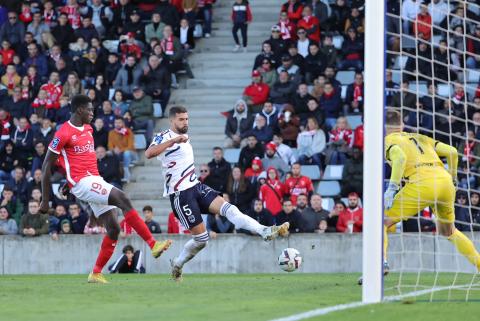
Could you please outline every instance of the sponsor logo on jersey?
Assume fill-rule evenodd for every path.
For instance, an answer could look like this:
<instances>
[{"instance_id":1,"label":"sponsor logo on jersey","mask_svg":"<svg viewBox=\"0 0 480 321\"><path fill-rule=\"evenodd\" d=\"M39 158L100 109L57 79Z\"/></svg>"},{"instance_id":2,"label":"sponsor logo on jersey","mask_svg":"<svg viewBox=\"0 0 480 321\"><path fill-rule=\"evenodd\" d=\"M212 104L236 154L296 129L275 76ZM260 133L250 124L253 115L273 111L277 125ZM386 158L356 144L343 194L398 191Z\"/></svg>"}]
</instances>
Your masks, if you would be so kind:
<instances>
[{"instance_id":1,"label":"sponsor logo on jersey","mask_svg":"<svg viewBox=\"0 0 480 321\"><path fill-rule=\"evenodd\" d=\"M82 146L74 146L73 149L76 154L87 153L91 152L95 152L94 148L94 144L92 143L88 143Z\"/></svg>"},{"instance_id":2,"label":"sponsor logo on jersey","mask_svg":"<svg viewBox=\"0 0 480 321\"><path fill-rule=\"evenodd\" d=\"M56 137L52 140L52 144L51 145L53 149L56 149L57 148L60 141L61 140L57 137Z\"/></svg>"}]
</instances>

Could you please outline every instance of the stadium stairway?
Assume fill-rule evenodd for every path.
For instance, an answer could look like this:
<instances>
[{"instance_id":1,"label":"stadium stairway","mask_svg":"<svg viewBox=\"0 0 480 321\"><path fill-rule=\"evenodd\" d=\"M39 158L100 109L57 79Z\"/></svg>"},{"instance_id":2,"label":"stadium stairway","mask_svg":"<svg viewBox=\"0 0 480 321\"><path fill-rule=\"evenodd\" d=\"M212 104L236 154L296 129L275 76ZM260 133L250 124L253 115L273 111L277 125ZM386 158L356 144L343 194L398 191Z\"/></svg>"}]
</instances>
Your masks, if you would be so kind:
<instances>
[{"instance_id":1,"label":"stadium stairway","mask_svg":"<svg viewBox=\"0 0 480 321\"><path fill-rule=\"evenodd\" d=\"M221 112L232 109L237 99L241 98L244 87L250 83L250 73L256 55L260 52L262 42L269 37L271 26L276 23L282 0L272 0L250 1L253 15L253 21L249 27L249 37L248 52L232 52L234 42L231 33L231 22L230 17L232 1L228 0L218 0L214 10L214 19L212 37L207 39L198 39L195 52L189 56L188 60L195 78L181 80L179 89L173 91L169 106L177 104L187 107L189 111L190 121L189 133L194 151L197 170L197 176L199 165L210 162L212 155L212 146L223 146L225 119ZM140 212L144 205L151 205L155 213L155 218L161 225L162 231L167 231L168 214L171 210L169 199L162 197L163 189L163 180L161 166L158 160L154 159L148 160L144 158L143 151L139 151L142 166L134 167L131 182L124 187L126 191L132 200L135 208ZM167 129L169 125L167 119L158 119L156 125L156 131Z\"/></svg>"}]
</instances>

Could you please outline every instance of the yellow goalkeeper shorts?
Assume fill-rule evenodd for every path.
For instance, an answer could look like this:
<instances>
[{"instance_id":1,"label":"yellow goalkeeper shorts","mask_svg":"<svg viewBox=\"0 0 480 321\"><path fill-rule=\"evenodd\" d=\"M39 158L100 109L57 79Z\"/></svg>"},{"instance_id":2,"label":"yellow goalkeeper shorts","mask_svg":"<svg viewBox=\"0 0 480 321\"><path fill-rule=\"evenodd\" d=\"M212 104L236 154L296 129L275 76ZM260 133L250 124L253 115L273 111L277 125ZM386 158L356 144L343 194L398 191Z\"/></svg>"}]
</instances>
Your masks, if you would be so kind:
<instances>
[{"instance_id":1,"label":"yellow goalkeeper shorts","mask_svg":"<svg viewBox=\"0 0 480 321\"><path fill-rule=\"evenodd\" d=\"M415 215L427 207L431 207L436 215L437 219L441 222L446 223L453 223L455 219L454 207L455 197L455 188L450 177L437 177L435 178L423 179L420 181L412 183L407 183L395 196L392 208L385 211L385 215L397 222L401 220L405 220Z\"/></svg>"}]
</instances>

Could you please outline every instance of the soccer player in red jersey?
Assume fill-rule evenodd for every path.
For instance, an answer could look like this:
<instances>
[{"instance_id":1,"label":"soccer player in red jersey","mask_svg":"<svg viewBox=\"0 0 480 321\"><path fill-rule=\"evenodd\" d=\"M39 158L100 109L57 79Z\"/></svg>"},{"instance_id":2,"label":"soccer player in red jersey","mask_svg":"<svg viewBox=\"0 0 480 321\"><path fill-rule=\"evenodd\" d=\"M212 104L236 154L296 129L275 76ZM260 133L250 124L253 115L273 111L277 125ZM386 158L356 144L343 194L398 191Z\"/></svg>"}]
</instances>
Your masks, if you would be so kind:
<instances>
[{"instance_id":1,"label":"soccer player in red jersey","mask_svg":"<svg viewBox=\"0 0 480 321\"><path fill-rule=\"evenodd\" d=\"M155 240L144 222L140 217L123 191L104 181L98 172L96 156L92 134L93 129L90 125L93 118L93 107L89 98L84 95L75 95L71 102L71 117L69 121L64 123L56 133L49 146L42 168L42 199L40 211L46 213L49 209L51 168L55 165L62 167L65 171L68 185L72 194L77 198L89 203L94 214L106 228L107 234L104 238L94 267L88 278L89 283L108 283L101 272L103 268L111 257L117 243L120 227L114 209L118 208L123 211L126 222L142 237L152 250L152 255L157 259L171 244L170 240L160 242Z\"/></svg>"},{"instance_id":2,"label":"soccer player in red jersey","mask_svg":"<svg viewBox=\"0 0 480 321\"><path fill-rule=\"evenodd\" d=\"M286 190L289 195L293 205L295 206L297 198L300 194L304 194L310 196L313 192L313 186L312 182L309 177L301 175L301 165L298 163L294 163L291 168L292 176L285 181Z\"/></svg>"}]
</instances>

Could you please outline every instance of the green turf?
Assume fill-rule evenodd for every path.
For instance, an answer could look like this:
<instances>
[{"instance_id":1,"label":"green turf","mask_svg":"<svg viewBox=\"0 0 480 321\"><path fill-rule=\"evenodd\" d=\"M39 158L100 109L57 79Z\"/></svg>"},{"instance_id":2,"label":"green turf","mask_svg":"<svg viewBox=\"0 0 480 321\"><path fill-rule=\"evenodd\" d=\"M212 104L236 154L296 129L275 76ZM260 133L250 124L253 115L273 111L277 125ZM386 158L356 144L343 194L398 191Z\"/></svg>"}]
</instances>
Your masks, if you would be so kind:
<instances>
[{"instance_id":1,"label":"green turf","mask_svg":"<svg viewBox=\"0 0 480 321\"><path fill-rule=\"evenodd\" d=\"M323 307L360 300L361 288L355 284L358 274L290 274L234 275L187 275L182 283L176 284L165 275L120 275L108 276L112 283L106 285L86 284L86 275L36 276L0 276L0 320L31 321L42 321L133 320L137 321L152 320L199 320L203 321L226 320L268 320ZM364 307L313 318L310 320L387 320L391 321L408 320L436 321L447 320L459 320L463 321L480 319L480 302L426 302L423 296L415 301L388 303ZM405 276L405 283L416 280L414 275ZM390 282L392 286L396 283L396 276L390 276ZM434 279L422 279L426 284ZM476 300L480 299L480 294L476 292ZM457 298L464 298L464 291Z\"/></svg>"}]
</instances>

